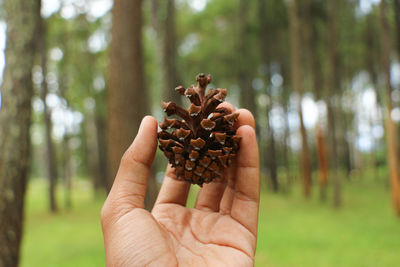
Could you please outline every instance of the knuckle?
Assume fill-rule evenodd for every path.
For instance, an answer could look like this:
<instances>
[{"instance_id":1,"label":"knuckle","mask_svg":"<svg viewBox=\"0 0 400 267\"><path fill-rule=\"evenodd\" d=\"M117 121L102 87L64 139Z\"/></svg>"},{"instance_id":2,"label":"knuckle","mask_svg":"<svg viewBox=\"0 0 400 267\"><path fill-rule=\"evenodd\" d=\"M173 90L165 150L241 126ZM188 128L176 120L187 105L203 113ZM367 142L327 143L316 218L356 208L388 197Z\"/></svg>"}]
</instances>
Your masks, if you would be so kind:
<instances>
[{"instance_id":1,"label":"knuckle","mask_svg":"<svg viewBox=\"0 0 400 267\"><path fill-rule=\"evenodd\" d=\"M121 158L120 164L122 165L125 164L129 164L132 160L132 153L131 149L129 149L125 151Z\"/></svg>"},{"instance_id":2,"label":"knuckle","mask_svg":"<svg viewBox=\"0 0 400 267\"><path fill-rule=\"evenodd\" d=\"M108 221L109 221L113 214L113 209L111 209L107 199L107 201L104 204L101 210L100 219L101 217L101 222L104 228L105 225L106 226Z\"/></svg>"}]
</instances>

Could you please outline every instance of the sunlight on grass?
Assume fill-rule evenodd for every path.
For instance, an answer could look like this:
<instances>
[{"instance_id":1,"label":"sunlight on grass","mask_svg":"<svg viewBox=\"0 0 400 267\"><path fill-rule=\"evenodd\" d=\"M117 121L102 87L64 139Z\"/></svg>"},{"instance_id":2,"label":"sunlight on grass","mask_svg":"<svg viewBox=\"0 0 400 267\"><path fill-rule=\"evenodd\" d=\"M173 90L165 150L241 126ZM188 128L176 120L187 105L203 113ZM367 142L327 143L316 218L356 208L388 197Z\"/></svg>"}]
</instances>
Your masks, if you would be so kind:
<instances>
[{"instance_id":1,"label":"sunlight on grass","mask_svg":"<svg viewBox=\"0 0 400 267\"><path fill-rule=\"evenodd\" d=\"M316 186L312 199L308 201L301 196L299 187L294 186L290 195L276 194L263 191L261 201L258 245L256 259L256 266L319 266L398 266L400 246L400 221L395 217L390 205L390 196L386 181L356 178L344 184L344 194L343 209L334 210L330 202L322 203L317 198L318 194ZM75 183L72 211L66 211L63 205L62 189L59 190L60 213L54 215L49 214L47 206L46 185L43 180L35 179L30 184L27 197L25 235L23 242L22 266L104 266L104 253L101 229L99 218L100 210L103 203L103 197L94 197L89 184L82 181ZM198 188L193 187L187 205L193 206Z\"/></svg>"}]
</instances>

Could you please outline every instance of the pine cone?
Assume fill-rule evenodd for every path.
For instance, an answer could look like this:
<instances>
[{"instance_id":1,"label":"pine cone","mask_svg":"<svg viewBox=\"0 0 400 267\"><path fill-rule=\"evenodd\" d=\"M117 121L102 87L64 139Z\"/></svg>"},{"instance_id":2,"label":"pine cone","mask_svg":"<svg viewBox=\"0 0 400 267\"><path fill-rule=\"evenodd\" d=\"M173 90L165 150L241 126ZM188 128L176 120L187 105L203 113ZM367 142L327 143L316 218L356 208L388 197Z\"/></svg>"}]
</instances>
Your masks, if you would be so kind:
<instances>
[{"instance_id":1,"label":"pine cone","mask_svg":"<svg viewBox=\"0 0 400 267\"><path fill-rule=\"evenodd\" d=\"M182 86L174 88L178 93L187 97L192 102L188 110L177 105L173 102L166 102L162 101L162 107L168 116L175 115L179 116L183 120L164 118L163 122L159 124L161 130L158 134L159 146L175 169L176 175L179 179L202 186L204 183L208 183L218 178L222 178L222 173L224 168L228 167L231 161L236 155L239 148L240 137L236 134L236 130L233 125L238 120L239 113L232 113L229 109L221 107L217 108L218 105L223 102L227 94L227 89L209 89L206 95L206 87L211 81L211 75L199 74L196 78L198 83L196 87L193 85L186 89Z\"/></svg>"}]
</instances>

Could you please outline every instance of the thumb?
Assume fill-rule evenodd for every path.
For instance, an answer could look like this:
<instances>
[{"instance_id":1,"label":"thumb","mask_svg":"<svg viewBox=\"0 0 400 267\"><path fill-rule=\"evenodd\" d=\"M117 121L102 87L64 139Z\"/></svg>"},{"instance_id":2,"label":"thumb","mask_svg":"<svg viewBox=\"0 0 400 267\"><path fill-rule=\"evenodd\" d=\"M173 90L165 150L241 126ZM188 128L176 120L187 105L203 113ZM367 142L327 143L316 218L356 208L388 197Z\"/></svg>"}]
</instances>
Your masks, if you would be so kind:
<instances>
[{"instance_id":1,"label":"thumb","mask_svg":"<svg viewBox=\"0 0 400 267\"><path fill-rule=\"evenodd\" d=\"M125 203L129 203L130 208L144 208L144 201L148 179L150 174L150 170L155 154L157 146L157 121L152 116L145 116L142 121L137 135L135 139L123 156L112 188L109 197L117 201L121 200Z\"/></svg>"}]
</instances>

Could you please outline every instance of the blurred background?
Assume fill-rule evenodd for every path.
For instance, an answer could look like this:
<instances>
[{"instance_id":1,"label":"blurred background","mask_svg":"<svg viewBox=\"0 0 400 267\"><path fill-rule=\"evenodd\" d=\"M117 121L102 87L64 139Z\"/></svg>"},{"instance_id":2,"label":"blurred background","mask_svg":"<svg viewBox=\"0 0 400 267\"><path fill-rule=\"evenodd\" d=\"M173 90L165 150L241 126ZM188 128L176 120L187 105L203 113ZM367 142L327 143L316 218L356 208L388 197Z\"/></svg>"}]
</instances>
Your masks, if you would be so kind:
<instances>
[{"instance_id":1,"label":"blurred background","mask_svg":"<svg viewBox=\"0 0 400 267\"><path fill-rule=\"evenodd\" d=\"M227 100L236 106L251 110L256 118L261 158L261 201L256 266L398 266L400 259L400 188L397 127L400 122L400 0L162 0L1 0L0 5L0 50L1 89L0 120L0 266L103 266L105 262L99 215L122 155L135 136L141 118L149 113L162 121L161 99L172 100L185 106L188 102L173 91L177 85L190 86L199 72L213 75L212 87L228 88ZM166 160L158 150L149 185L146 206L150 209L163 178ZM193 205L198 186L192 186L188 205Z\"/></svg>"}]
</instances>

